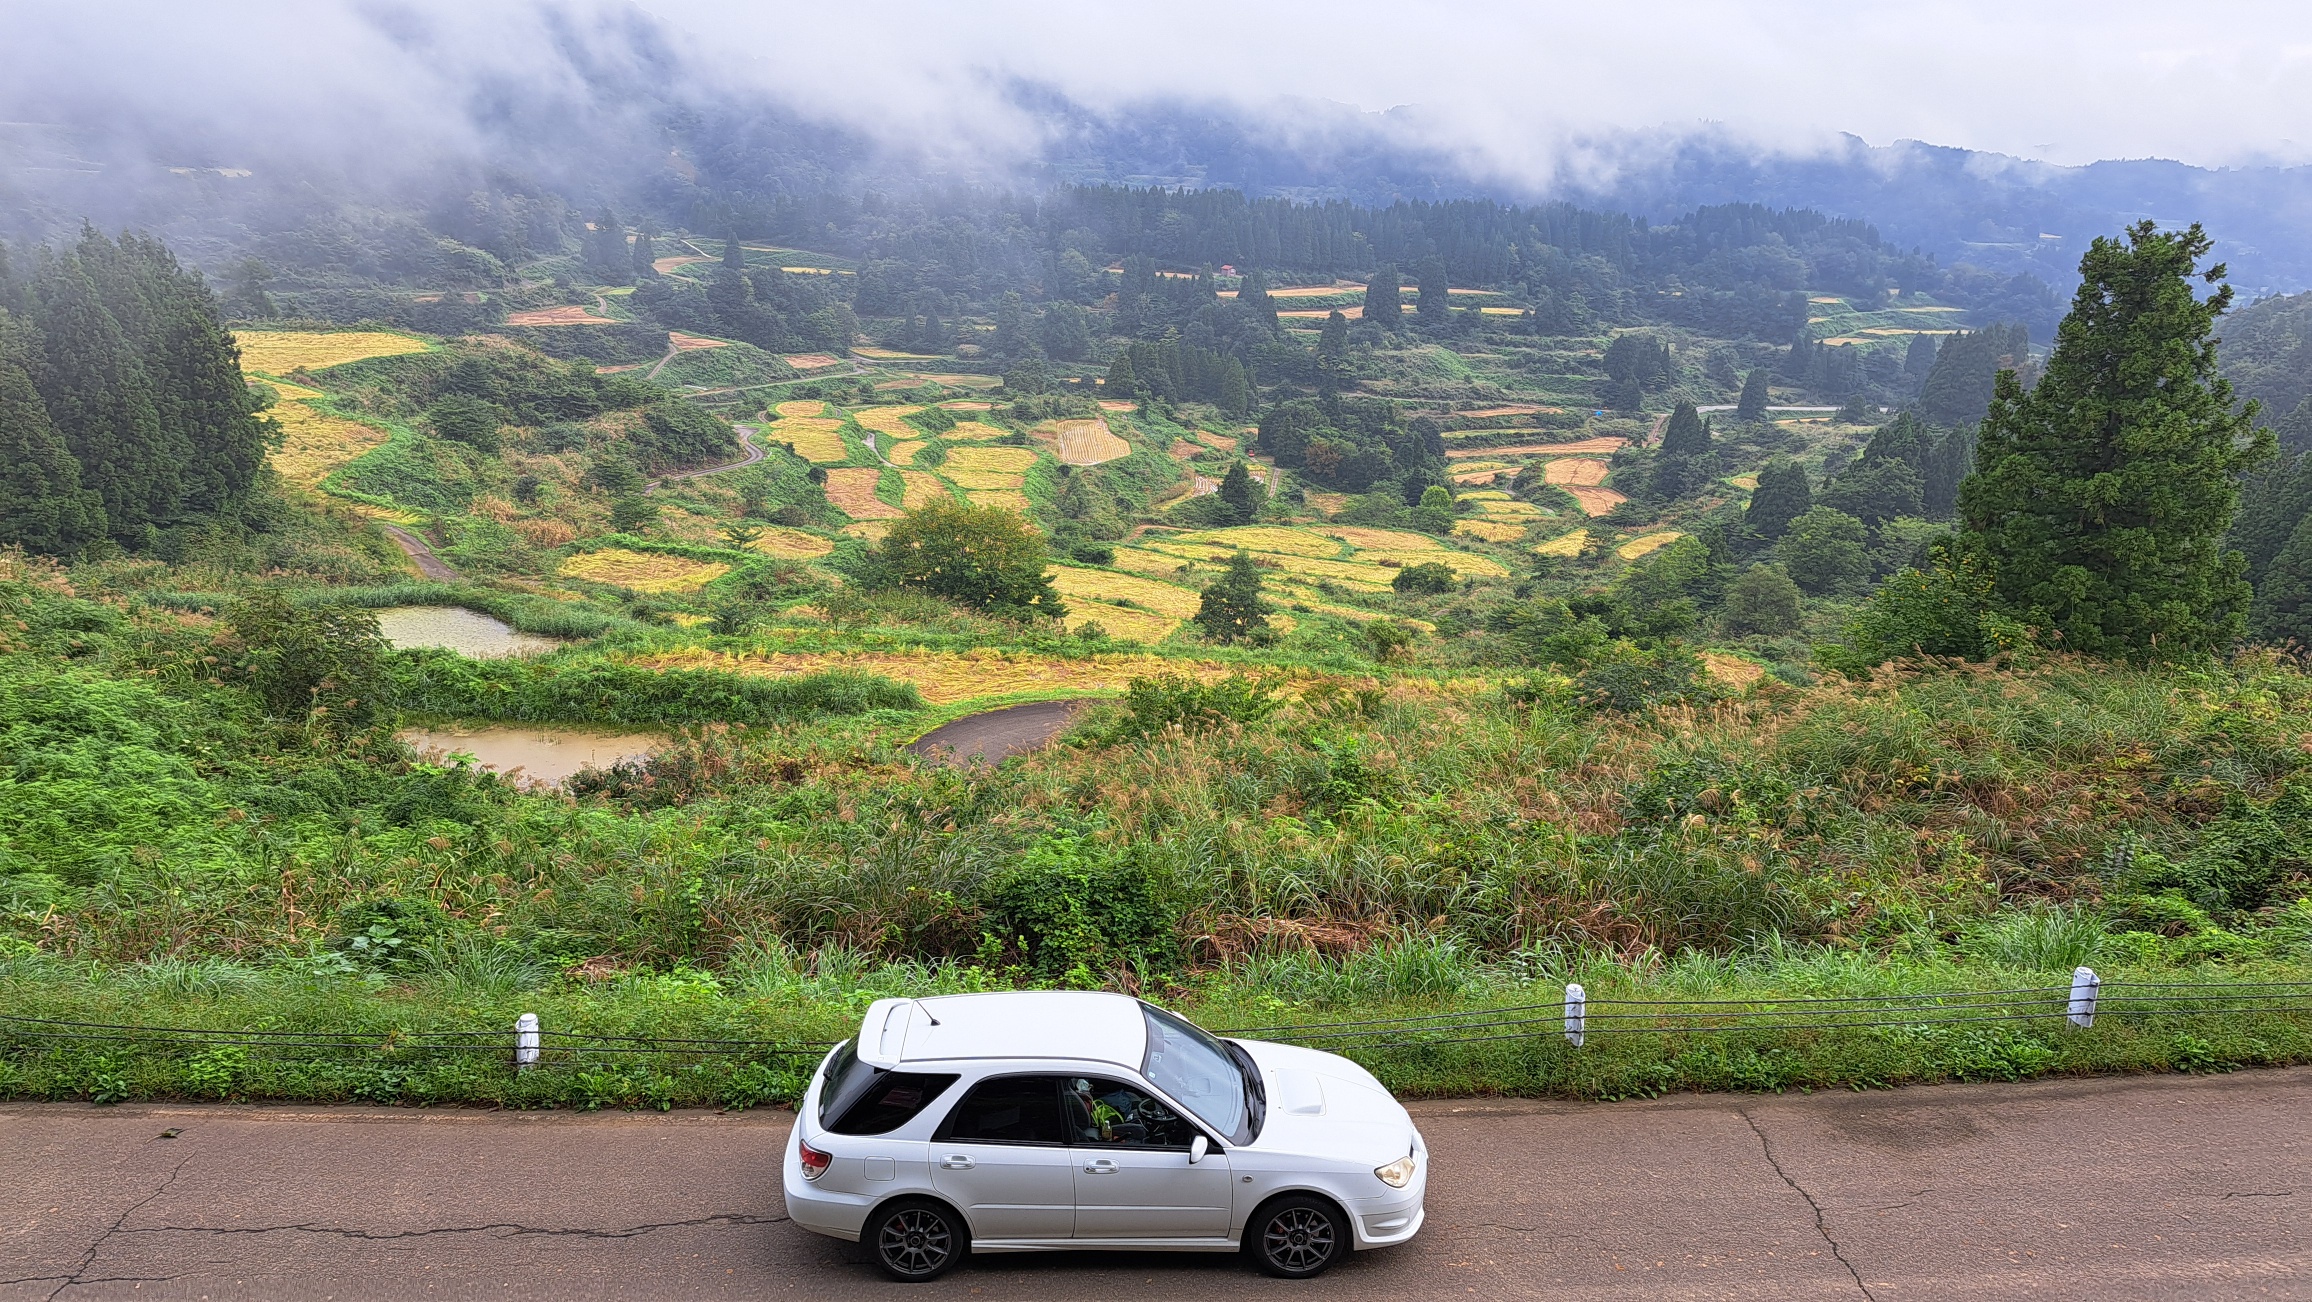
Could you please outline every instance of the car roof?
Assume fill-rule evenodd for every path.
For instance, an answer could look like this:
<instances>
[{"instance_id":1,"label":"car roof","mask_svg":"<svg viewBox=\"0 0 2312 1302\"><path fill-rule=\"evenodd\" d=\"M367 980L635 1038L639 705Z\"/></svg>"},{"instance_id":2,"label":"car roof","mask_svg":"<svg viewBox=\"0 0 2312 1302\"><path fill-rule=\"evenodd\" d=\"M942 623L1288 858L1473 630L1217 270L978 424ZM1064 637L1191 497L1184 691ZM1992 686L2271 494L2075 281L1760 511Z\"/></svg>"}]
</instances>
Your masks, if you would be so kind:
<instances>
[{"instance_id":1,"label":"car roof","mask_svg":"<svg viewBox=\"0 0 2312 1302\"><path fill-rule=\"evenodd\" d=\"M1120 994L1076 991L1026 991L879 1000L871 1006L861 1026L857 1052L860 1059L883 1069L934 1061L1012 1058L1075 1058L1136 1068L1145 1056L1147 1032L1138 1001Z\"/></svg>"}]
</instances>

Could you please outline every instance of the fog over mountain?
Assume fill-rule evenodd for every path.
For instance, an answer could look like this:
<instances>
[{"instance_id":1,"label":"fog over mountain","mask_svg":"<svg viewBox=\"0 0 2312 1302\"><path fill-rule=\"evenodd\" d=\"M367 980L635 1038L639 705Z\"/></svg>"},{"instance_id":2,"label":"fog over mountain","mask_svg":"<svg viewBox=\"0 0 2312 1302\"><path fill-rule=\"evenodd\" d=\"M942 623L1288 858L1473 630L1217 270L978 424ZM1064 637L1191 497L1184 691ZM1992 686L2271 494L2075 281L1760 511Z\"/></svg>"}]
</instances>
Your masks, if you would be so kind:
<instances>
[{"instance_id":1,"label":"fog over mountain","mask_svg":"<svg viewBox=\"0 0 2312 1302\"><path fill-rule=\"evenodd\" d=\"M1632 41L1625 17L1598 6L1475 4L1418 12L1368 5L747 5L714 0L559 5L243 0L193 7L129 0L65 6L12 3L0 110L0 211L19 237L95 220L157 223L216 202L235 183L291 180L366 189L453 189L492 169L580 192L651 193L672 166L687 184L777 192L953 181L1016 185L1068 179L1231 187L1306 198L1561 197L1663 219L1701 202L1756 202L1865 218L1939 257L2066 280L2087 239L2138 217L2207 223L2243 289L2255 294L2312 285L2312 137L2300 138L2312 70L2312 16L2297 5L2198 5L2184 27L2168 6L1932 4L1856 13L1785 4L1675 4L1650 10L1646 40Z\"/></svg>"}]
</instances>

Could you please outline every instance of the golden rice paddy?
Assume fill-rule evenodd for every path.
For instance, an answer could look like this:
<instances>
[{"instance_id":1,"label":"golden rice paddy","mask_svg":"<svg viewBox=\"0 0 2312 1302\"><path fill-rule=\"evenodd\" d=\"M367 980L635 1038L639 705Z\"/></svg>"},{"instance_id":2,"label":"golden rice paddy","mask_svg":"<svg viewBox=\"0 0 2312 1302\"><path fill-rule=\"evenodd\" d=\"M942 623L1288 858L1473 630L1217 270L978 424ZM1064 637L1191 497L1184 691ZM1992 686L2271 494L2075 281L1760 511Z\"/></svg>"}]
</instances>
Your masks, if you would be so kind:
<instances>
[{"instance_id":1,"label":"golden rice paddy","mask_svg":"<svg viewBox=\"0 0 2312 1302\"><path fill-rule=\"evenodd\" d=\"M1527 526L1503 520L1476 518L1466 518L1456 522L1454 532L1458 534L1496 543L1510 543L1520 540L1527 531Z\"/></svg>"},{"instance_id":2,"label":"golden rice paddy","mask_svg":"<svg viewBox=\"0 0 2312 1302\"><path fill-rule=\"evenodd\" d=\"M1661 531L1631 539L1616 548L1616 552L1623 560L1636 560L1676 541L1685 535L1677 531Z\"/></svg>"},{"instance_id":3,"label":"golden rice paddy","mask_svg":"<svg viewBox=\"0 0 2312 1302\"><path fill-rule=\"evenodd\" d=\"M1231 549L1240 548L1250 551L1317 557L1339 557L1341 550L1336 542L1303 530L1269 526L1239 526L1179 535L1180 541Z\"/></svg>"},{"instance_id":4,"label":"golden rice paddy","mask_svg":"<svg viewBox=\"0 0 2312 1302\"><path fill-rule=\"evenodd\" d=\"M1754 491L1758 486L1758 476L1754 474L1744 474L1730 477L1725 481L1736 488Z\"/></svg>"},{"instance_id":5,"label":"golden rice paddy","mask_svg":"<svg viewBox=\"0 0 2312 1302\"><path fill-rule=\"evenodd\" d=\"M1355 526L1326 525L1319 529L1326 536L1340 539L1359 549L1381 549L1422 551L1437 549L1438 542L1428 535L1404 531Z\"/></svg>"},{"instance_id":6,"label":"golden rice paddy","mask_svg":"<svg viewBox=\"0 0 2312 1302\"><path fill-rule=\"evenodd\" d=\"M1544 467L1544 482L1562 486L1594 486L1603 484L1610 473L1610 464L1604 461L1579 457L1550 460Z\"/></svg>"},{"instance_id":7,"label":"golden rice paddy","mask_svg":"<svg viewBox=\"0 0 2312 1302\"><path fill-rule=\"evenodd\" d=\"M560 306L509 313L504 324L511 326L532 327L578 325L616 324L614 319L598 315L583 306Z\"/></svg>"},{"instance_id":8,"label":"golden rice paddy","mask_svg":"<svg viewBox=\"0 0 2312 1302\"><path fill-rule=\"evenodd\" d=\"M318 412L304 400L324 396L317 391L285 382L272 382L280 399L266 414L281 423L284 435L283 445L271 454L270 463L284 479L308 488L316 486L333 471L388 439L386 432L367 425Z\"/></svg>"},{"instance_id":9,"label":"golden rice paddy","mask_svg":"<svg viewBox=\"0 0 2312 1302\"><path fill-rule=\"evenodd\" d=\"M979 421L961 421L952 429L945 432L941 437L949 442L987 442L1007 437L1011 432Z\"/></svg>"},{"instance_id":10,"label":"golden rice paddy","mask_svg":"<svg viewBox=\"0 0 2312 1302\"><path fill-rule=\"evenodd\" d=\"M772 556L787 559L809 559L828 554L835 547L832 542L819 536L795 529L776 526L765 526L762 536L749 545L750 549Z\"/></svg>"},{"instance_id":11,"label":"golden rice paddy","mask_svg":"<svg viewBox=\"0 0 2312 1302\"><path fill-rule=\"evenodd\" d=\"M950 450L946 465L949 469L966 471L1023 473L1035 464L1036 454L1032 449L1012 447L965 447Z\"/></svg>"},{"instance_id":12,"label":"golden rice paddy","mask_svg":"<svg viewBox=\"0 0 2312 1302\"><path fill-rule=\"evenodd\" d=\"M790 444L798 456L811 462L823 464L839 463L849 459L850 451L839 433L842 423L829 417L785 417L772 425L766 433L771 440Z\"/></svg>"},{"instance_id":13,"label":"golden rice paddy","mask_svg":"<svg viewBox=\"0 0 2312 1302\"><path fill-rule=\"evenodd\" d=\"M1564 491L1574 498L1586 516L1601 516L1607 514L1627 499L1624 495L1614 490L1601 487L1572 485L1564 487Z\"/></svg>"},{"instance_id":14,"label":"golden rice paddy","mask_svg":"<svg viewBox=\"0 0 2312 1302\"><path fill-rule=\"evenodd\" d=\"M829 501L856 520L890 519L901 514L901 510L882 501L875 495L883 472L878 468L866 467L828 469L825 489Z\"/></svg>"},{"instance_id":15,"label":"golden rice paddy","mask_svg":"<svg viewBox=\"0 0 2312 1302\"><path fill-rule=\"evenodd\" d=\"M947 484L933 474L918 470L899 470L903 484L903 504L906 509L913 509L935 502L953 502L954 494Z\"/></svg>"},{"instance_id":16,"label":"golden rice paddy","mask_svg":"<svg viewBox=\"0 0 2312 1302\"><path fill-rule=\"evenodd\" d=\"M817 400L792 400L779 403L772 409L779 418L805 417L819 417L827 414L824 402Z\"/></svg>"},{"instance_id":17,"label":"golden rice paddy","mask_svg":"<svg viewBox=\"0 0 2312 1302\"><path fill-rule=\"evenodd\" d=\"M1611 454L1626 445L1627 440L1618 437L1603 436L1562 443L1541 443L1510 446L1460 449L1448 449L1446 456L1453 460L1468 458L1496 458L1506 455L1534 455L1551 456Z\"/></svg>"},{"instance_id":18,"label":"golden rice paddy","mask_svg":"<svg viewBox=\"0 0 2312 1302\"><path fill-rule=\"evenodd\" d=\"M904 417L924 410L920 406L907 405L865 408L852 413L852 417L861 427L896 438L917 439L923 437L922 432L905 422Z\"/></svg>"},{"instance_id":19,"label":"golden rice paddy","mask_svg":"<svg viewBox=\"0 0 2312 1302\"><path fill-rule=\"evenodd\" d=\"M1043 431L1053 444L1058 458L1066 464L1082 466L1099 464L1129 456L1131 446L1112 432L1102 418L1057 421Z\"/></svg>"},{"instance_id":20,"label":"golden rice paddy","mask_svg":"<svg viewBox=\"0 0 2312 1302\"><path fill-rule=\"evenodd\" d=\"M792 367L800 371L816 370L840 365L840 359L830 355L805 353L785 355L784 360Z\"/></svg>"},{"instance_id":21,"label":"golden rice paddy","mask_svg":"<svg viewBox=\"0 0 2312 1302\"><path fill-rule=\"evenodd\" d=\"M678 556L639 552L618 548L577 554L564 560L558 572L564 576L612 585L643 594L662 594L694 591L730 571L730 566L720 562L706 562Z\"/></svg>"},{"instance_id":22,"label":"golden rice paddy","mask_svg":"<svg viewBox=\"0 0 2312 1302\"><path fill-rule=\"evenodd\" d=\"M973 505L990 506L1024 512L1030 508L1030 499L1022 492L1015 489L966 490L965 496Z\"/></svg>"},{"instance_id":23,"label":"golden rice paddy","mask_svg":"<svg viewBox=\"0 0 2312 1302\"><path fill-rule=\"evenodd\" d=\"M235 331L245 370L281 376L300 369L314 371L369 358L423 352L429 347L422 341L405 335L376 331L313 332L275 331Z\"/></svg>"},{"instance_id":24,"label":"golden rice paddy","mask_svg":"<svg viewBox=\"0 0 2312 1302\"><path fill-rule=\"evenodd\" d=\"M1104 656L1086 659L1063 659L982 648L963 653L850 651L823 653L748 652L728 653L699 648L688 648L635 658L634 665L659 670L703 669L754 676L775 677L840 670L871 673L913 684L932 704L946 705L983 697L1062 692L1122 692L1133 678L1168 672L1190 674L1207 680L1227 675L1220 666L1141 655Z\"/></svg>"},{"instance_id":25,"label":"golden rice paddy","mask_svg":"<svg viewBox=\"0 0 2312 1302\"><path fill-rule=\"evenodd\" d=\"M914 440L902 440L878 439L879 450L886 461L899 466L915 465L917 455L929 445L919 438Z\"/></svg>"},{"instance_id":26,"label":"golden rice paddy","mask_svg":"<svg viewBox=\"0 0 2312 1302\"><path fill-rule=\"evenodd\" d=\"M943 478L966 490L990 491L1015 490L1020 487L1024 476L1016 472L959 471L942 467Z\"/></svg>"},{"instance_id":27,"label":"golden rice paddy","mask_svg":"<svg viewBox=\"0 0 2312 1302\"><path fill-rule=\"evenodd\" d=\"M1541 555L1565 557L1572 557L1581 553L1586 541L1586 531L1578 529L1536 545L1532 550Z\"/></svg>"}]
</instances>

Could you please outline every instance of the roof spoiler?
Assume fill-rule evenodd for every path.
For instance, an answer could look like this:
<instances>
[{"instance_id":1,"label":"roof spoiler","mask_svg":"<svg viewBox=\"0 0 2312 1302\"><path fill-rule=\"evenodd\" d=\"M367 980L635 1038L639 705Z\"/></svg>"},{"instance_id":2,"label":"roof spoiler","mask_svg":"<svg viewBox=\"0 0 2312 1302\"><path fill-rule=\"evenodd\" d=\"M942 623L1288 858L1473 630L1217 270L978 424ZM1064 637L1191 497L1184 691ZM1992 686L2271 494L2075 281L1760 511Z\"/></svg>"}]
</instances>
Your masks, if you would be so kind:
<instances>
[{"instance_id":1,"label":"roof spoiler","mask_svg":"<svg viewBox=\"0 0 2312 1302\"><path fill-rule=\"evenodd\" d=\"M894 1068L903 1060L908 1034L919 1011L915 1000L908 998L886 998L875 1001L864 1016L857 1044L857 1057L871 1066L886 1070Z\"/></svg>"}]
</instances>

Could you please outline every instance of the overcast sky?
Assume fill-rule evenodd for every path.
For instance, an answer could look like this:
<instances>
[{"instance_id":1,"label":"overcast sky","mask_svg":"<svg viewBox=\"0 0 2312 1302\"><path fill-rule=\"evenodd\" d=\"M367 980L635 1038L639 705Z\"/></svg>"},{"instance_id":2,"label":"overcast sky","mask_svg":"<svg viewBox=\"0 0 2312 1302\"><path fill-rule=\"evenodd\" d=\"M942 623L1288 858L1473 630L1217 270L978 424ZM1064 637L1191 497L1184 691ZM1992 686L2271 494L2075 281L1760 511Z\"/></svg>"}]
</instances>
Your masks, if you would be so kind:
<instances>
[{"instance_id":1,"label":"overcast sky","mask_svg":"<svg viewBox=\"0 0 2312 1302\"><path fill-rule=\"evenodd\" d=\"M2203 0L2187 5L2129 0L1917 0L1807 4L1711 0L1474 2L1189 0L1148 3L898 0L809 4L742 0L650 0L638 10L607 0L566 0L550 6L495 0L0 0L0 106L21 117L83 95L179 123L308 143L457 145L472 129L451 106L480 67L545 91L570 84L569 62L542 35L557 24L597 57L658 21L701 63L700 82L761 89L884 134L1007 155L1035 147L1034 126L1002 105L1007 78L1046 83L1097 109L1116 110L1153 95L1226 100L1290 120L1280 103L1318 99L1372 113L1408 105L1401 128L1501 174L1539 180L1566 157L1567 141L1606 131L1681 132L1706 125L1774 148L1801 149L1844 131L1881 145L1904 137L2066 163L2157 155L2205 165L2312 161L2312 4L2271 0Z\"/></svg>"}]
</instances>

